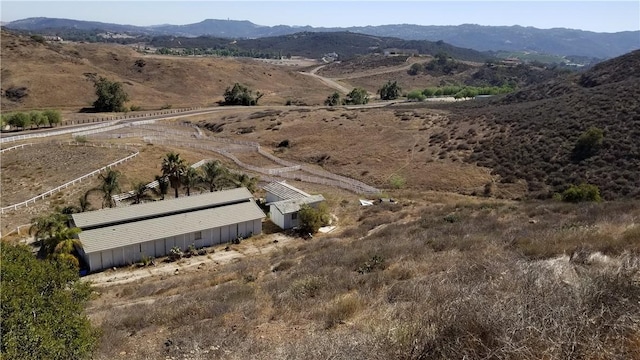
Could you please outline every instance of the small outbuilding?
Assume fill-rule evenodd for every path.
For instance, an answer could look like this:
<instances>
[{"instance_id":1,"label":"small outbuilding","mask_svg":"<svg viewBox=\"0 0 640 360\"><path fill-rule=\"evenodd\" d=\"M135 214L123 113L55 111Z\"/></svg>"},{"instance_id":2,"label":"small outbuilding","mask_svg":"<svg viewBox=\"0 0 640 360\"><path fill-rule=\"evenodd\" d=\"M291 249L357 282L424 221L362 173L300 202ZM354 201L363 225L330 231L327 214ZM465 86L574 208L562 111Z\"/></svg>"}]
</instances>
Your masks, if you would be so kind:
<instances>
[{"instance_id":1,"label":"small outbuilding","mask_svg":"<svg viewBox=\"0 0 640 360\"><path fill-rule=\"evenodd\" d=\"M231 241L239 237L245 238L262 232L262 219L266 216L255 202L250 192L245 188L234 189L129 206L81 213L72 215L72 225L81 229L79 236L82 246L81 255L90 273L117 266L129 265L140 261L146 257L161 257L169 254L172 248L177 247L185 251L191 246L201 248Z\"/></svg>"},{"instance_id":2,"label":"small outbuilding","mask_svg":"<svg viewBox=\"0 0 640 360\"><path fill-rule=\"evenodd\" d=\"M314 207L326 200L322 195L311 195L284 182L272 182L263 187L266 192L266 205L268 205L270 210L270 218L273 223L283 229L290 229L299 226L298 217L298 213L303 205L308 205Z\"/></svg>"}]
</instances>

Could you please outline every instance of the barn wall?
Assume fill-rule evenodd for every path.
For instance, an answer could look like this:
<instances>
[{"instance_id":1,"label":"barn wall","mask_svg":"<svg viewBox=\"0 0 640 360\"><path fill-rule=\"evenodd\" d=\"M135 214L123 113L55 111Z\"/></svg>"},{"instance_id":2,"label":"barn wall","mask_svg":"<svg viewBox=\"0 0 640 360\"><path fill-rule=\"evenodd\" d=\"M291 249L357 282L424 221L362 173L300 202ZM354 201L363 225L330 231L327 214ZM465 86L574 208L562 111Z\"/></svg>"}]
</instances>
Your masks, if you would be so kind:
<instances>
[{"instance_id":1,"label":"barn wall","mask_svg":"<svg viewBox=\"0 0 640 360\"><path fill-rule=\"evenodd\" d=\"M286 229L285 224L285 220L283 215L274 205L270 205L270 218L272 222L278 226L283 229Z\"/></svg>"},{"instance_id":2,"label":"barn wall","mask_svg":"<svg viewBox=\"0 0 640 360\"><path fill-rule=\"evenodd\" d=\"M195 244L196 248L211 246L231 241L240 235L246 238L252 235L256 235L262 233L262 219L255 220L204 230L202 232L202 239L195 241L195 232L178 236L153 240L142 243L101 251L84 255L89 268L90 273L113 267L129 265L139 262L145 257L153 257L158 258L168 255L171 249L176 246L184 251L188 250L189 245Z\"/></svg>"}]
</instances>

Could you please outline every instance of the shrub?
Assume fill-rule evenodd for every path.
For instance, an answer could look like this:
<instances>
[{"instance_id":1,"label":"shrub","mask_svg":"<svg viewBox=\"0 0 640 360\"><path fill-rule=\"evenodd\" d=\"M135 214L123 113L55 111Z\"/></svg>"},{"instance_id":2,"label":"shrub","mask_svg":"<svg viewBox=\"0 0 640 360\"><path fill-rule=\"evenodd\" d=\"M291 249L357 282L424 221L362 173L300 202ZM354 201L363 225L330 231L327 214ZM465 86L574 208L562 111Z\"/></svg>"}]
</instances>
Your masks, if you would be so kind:
<instances>
[{"instance_id":1,"label":"shrub","mask_svg":"<svg viewBox=\"0 0 640 360\"><path fill-rule=\"evenodd\" d=\"M325 204L320 204L315 208L306 204L301 206L301 208L298 213L299 223L299 231L304 234L308 233L313 234L317 232L319 228L329 223L330 218Z\"/></svg>"},{"instance_id":2,"label":"shrub","mask_svg":"<svg viewBox=\"0 0 640 360\"><path fill-rule=\"evenodd\" d=\"M407 94L407 99L411 101L423 101L426 99L426 95L422 92L424 91L417 90L413 90Z\"/></svg>"},{"instance_id":3,"label":"shrub","mask_svg":"<svg viewBox=\"0 0 640 360\"><path fill-rule=\"evenodd\" d=\"M384 269L385 267L384 258L378 255L374 255L371 259L368 260L363 264L356 270L358 273L363 274L369 273L374 271Z\"/></svg>"},{"instance_id":4,"label":"shrub","mask_svg":"<svg viewBox=\"0 0 640 360\"><path fill-rule=\"evenodd\" d=\"M171 249L168 258L171 261L176 261L180 259L185 255L179 247L174 247L172 248Z\"/></svg>"},{"instance_id":5,"label":"shrub","mask_svg":"<svg viewBox=\"0 0 640 360\"><path fill-rule=\"evenodd\" d=\"M577 141L573 149L572 155L573 161L580 161L590 157L596 154L600 149L602 145L603 141L604 134L602 130L596 127L591 127L580 136Z\"/></svg>"},{"instance_id":6,"label":"shrub","mask_svg":"<svg viewBox=\"0 0 640 360\"><path fill-rule=\"evenodd\" d=\"M598 187L590 184L583 183L577 186L572 185L562 193L561 199L566 202L575 202L573 203L582 202L599 202L602 200L600 195L600 191Z\"/></svg>"},{"instance_id":7,"label":"shrub","mask_svg":"<svg viewBox=\"0 0 640 360\"><path fill-rule=\"evenodd\" d=\"M142 110L141 106L135 105L131 105L129 109L131 110L129 111L138 111Z\"/></svg>"},{"instance_id":8,"label":"shrub","mask_svg":"<svg viewBox=\"0 0 640 360\"><path fill-rule=\"evenodd\" d=\"M401 176L397 174L394 174L390 179L389 181L391 186L395 189L399 189L403 188L406 184L406 180Z\"/></svg>"},{"instance_id":9,"label":"shrub","mask_svg":"<svg viewBox=\"0 0 640 360\"><path fill-rule=\"evenodd\" d=\"M341 100L340 95L338 92L334 92L332 95L328 96L324 103L327 106L336 106L341 104Z\"/></svg>"}]
</instances>

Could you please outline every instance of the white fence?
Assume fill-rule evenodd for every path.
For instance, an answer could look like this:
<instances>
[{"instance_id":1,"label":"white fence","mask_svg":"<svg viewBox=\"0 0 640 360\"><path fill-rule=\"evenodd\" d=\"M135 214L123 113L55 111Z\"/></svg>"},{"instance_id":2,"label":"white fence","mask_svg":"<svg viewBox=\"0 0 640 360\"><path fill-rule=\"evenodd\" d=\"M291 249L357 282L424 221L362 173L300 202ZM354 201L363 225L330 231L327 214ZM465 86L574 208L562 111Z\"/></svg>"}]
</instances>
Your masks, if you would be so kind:
<instances>
[{"instance_id":1,"label":"white fence","mask_svg":"<svg viewBox=\"0 0 640 360\"><path fill-rule=\"evenodd\" d=\"M0 150L0 153L3 153L7 151L16 149L20 148L24 148L26 146L31 146L34 144L32 143L27 143L23 144L14 146L4 149Z\"/></svg>"},{"instance_id":2,"label":"white fence","mask_svg":"<svg viewBox=\"0 0 640 360\"><path fill-rule=\"evenodd\" d=\"M0 138L0 144L3 143L18 141L27 139L54 136L66 134L81 131L87 131L113 125L119 121L113 121L105 123L84 127L81 129L77 128L69 129L64 129L56 131L48 132L50 131L31 134L21 135L8 137L4 137Z\"/></svg>"},{"instance_id":3,"label":"white fence","mask_svg":"<svg viewBox=\"0 0 640 360\"><path fill-rule=\"evenodd\" d=\"M341 176L325 171L321 171L280 159L261 150L258 144L250 142L245 142L228 139L208 138L211 140L236 144L245 144L248 146L256 146L256 149L262 154L268 154L268 157L282 165L287 165L287 167L271 169L258 167L244 163L227 150L213 147L202 144L185 143L152 137L145 137L143 141L151 143L165 145L182 146L216 152L230 159L239 166L248 170L267 175L273 175L294 180L339 187L360 194L364 194L371 195L381 193L375 188L356 180ZM311 176L289 173L296 170L300 170L318 176Z\"/></svg>"},{"instance_id":4,"label":"white fence","mask_svg":"<svg viewBox=\"0 0 640 360\"><path fill-rule=\"evenodd\" d=\"M57 187L23 202L1 208L0 211L3 214L8 211L13 211L19 208L43 199L51 195L77 183L83 180L96 175L103 171L112 167L118 165L131 159L138 155L139 153L137 150L136 152L128 156L103 167L92 172L84 175L71 181ZM68 145L74 145L93 146L89 145L69 143Z\"/></svg>"}]
</instances>

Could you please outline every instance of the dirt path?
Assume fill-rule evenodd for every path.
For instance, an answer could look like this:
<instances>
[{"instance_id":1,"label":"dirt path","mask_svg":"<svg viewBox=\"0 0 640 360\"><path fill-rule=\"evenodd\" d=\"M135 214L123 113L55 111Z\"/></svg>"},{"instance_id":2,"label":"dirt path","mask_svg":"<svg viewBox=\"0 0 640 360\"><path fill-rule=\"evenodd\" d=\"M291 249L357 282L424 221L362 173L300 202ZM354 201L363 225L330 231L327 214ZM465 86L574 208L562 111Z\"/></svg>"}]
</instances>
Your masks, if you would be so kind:
<instances>
[{"instance_id":1,"label":"dirt path","mask_svg":"<svg viewBox=\"0 0 640 360\"><path fill-rule=\"evenodd\" d=\"M333 79L329 78L323 77L316 73L326 65L323 65L313 69L309 72L299 72L300 74L316 78L328 86L335 89L344 94L348 94L351 90L340 84Z\"/></svg>"},{"instance_id":2,"label":"dirt path","mask_svg":"<svg viewBox=\"0 0 640 360\"><path fill-rule=\"evenodd\" d=\"M95 286L103 287L128 283L147 278L182 274L195 272L200 270L230 263L242 258L262 254L267 254L295 242L297 238L291 237L280 233L276 233L247 239L239 245L229 245L230 250L225 251L226 243L212 248L215 252L205 255L186 258L176 262L165 262L166 258L156 259L156 266L138 267L134 265L128 268L119 268L88 275L82 278L83 281L89 281Z\"/></svg>"}]
</instances>

